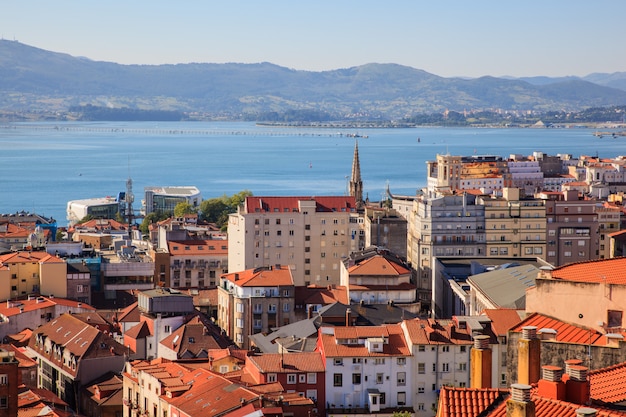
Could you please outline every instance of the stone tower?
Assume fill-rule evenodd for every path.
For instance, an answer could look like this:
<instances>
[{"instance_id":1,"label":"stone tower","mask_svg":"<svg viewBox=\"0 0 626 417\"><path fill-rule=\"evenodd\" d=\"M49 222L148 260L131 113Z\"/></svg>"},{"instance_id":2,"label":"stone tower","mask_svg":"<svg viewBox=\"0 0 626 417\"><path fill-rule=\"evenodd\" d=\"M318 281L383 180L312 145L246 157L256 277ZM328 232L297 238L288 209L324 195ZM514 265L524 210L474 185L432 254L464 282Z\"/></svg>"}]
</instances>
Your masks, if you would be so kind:
<instances>
[{"instance_id":1,"label":"stone tower","mask_svg":"<svg viewBox=\"0 0 626 417\"><path fill-rule=\"evenodd\" d=\"M355 141L355 146L353 159L351 176L349 186L349 195L355 198L357 206L357 208L362 208L364 204L363 199L363 184L361 176L358 147L358 141Z\"/></svg>"}]
</instances>

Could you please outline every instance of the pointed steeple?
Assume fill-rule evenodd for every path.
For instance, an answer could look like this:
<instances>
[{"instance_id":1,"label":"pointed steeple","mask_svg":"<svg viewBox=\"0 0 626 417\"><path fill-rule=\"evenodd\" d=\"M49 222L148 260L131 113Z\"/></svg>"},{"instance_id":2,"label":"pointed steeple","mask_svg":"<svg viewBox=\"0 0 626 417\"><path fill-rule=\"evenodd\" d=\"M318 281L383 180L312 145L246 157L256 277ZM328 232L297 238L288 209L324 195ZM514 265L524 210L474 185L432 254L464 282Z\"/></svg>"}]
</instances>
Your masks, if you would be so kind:
<instances>
[{"instance_id":1,"label":"pointed steeple","mask_svg":"<svg viewBox=\"0 0 626 417\"><path fill-rule=\"evenodd\" d=\"M350 196L354 197L356 201L358 209L363 206L363 185L361 177L360 165L358 147L358 141L355 141L354 158L353 156L352 170L349 187L349 192Z\"/></svg>"}]
</instances>

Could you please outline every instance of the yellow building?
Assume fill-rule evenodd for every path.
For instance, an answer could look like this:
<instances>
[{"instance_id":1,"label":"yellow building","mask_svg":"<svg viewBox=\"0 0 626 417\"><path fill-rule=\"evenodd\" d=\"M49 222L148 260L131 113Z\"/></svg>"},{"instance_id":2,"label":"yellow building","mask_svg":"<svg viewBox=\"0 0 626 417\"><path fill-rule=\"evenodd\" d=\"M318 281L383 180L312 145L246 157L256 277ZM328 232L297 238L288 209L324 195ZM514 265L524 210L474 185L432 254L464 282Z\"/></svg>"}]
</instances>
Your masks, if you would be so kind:
<instances>
[{"instance_id":1,"label":"yellow building","mask_svg":"<svg viewBox=\"0 0 626 417\"><path fill-rule=\"evenodd\" d=\"M53 295L63 298L67 298L67 267L65 261L58 257L42 251L29 252L23 251L0 255L0 296L3 300L25 296L31 294Z\"/></svg>"}]
</instances>

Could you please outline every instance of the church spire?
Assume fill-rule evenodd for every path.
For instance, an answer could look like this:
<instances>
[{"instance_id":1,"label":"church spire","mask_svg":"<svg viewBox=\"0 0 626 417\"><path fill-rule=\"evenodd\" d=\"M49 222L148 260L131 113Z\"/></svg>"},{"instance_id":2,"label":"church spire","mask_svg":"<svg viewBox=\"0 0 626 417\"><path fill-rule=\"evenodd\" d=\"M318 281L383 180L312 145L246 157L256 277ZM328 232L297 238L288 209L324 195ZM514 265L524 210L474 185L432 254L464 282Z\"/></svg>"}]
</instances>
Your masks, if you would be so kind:
<instances>
[{"instance_id":1,"label":"church spire","mask_svg":"<svg viewBox=\"0 0 626 417\"><path fill-rule=\"evenodd\" d=\"M358 208L363 207L363 185L361 177L360 165L358 149L358 141L355 141L354 158L353 156L352 170L349 187L350 188L349 192L350 196L354 197Z\"/></svg>"}]
</instances>

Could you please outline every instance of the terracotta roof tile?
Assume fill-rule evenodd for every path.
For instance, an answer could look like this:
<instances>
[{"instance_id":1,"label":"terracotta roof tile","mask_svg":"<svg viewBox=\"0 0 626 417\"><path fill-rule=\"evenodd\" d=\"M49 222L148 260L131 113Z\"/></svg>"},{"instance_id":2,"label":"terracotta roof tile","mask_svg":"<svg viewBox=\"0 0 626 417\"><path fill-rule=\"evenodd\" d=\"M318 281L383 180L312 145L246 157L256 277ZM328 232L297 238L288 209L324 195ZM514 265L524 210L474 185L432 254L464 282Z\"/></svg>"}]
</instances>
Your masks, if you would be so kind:
<instances>
[{"instance_id":1,"label":"terracotta roof tile","mask_svg":"<svg viewBox=\"0 0 626 417\"><path fill-rule=\"evenodd\" d=\"M402 324L407 330L409 337L409 342L415 345L446 344L468 345L473 343L471 335L471 330L457 328L452 320L440 320L436 321L416 318L412 320L405 320Z\"/></svg>"},{"instance_id":2,"label":"terracotta roof tile","mask_svg":"<svg viewBox=\"0 0 626 417\"><path fill-rule=\"evenodd\" d=\"M397 277L397 276L410 274L409 270L403 266L386 258L381 255L377 255L357 263L349 268L348 271L351 276L361 275L385 277Z\"/></svg>"},{"instance_id":3,"label":"terracotta roof tile","mask_svg":"<svg viewBox=\"0 0 626 417\"><path fill-rule=\"evenodd\" d=\"M497 336L507 336L509 330L521 322L520 311L523 315L524 310L507 309L501 308L503 309L487 309L482 312L492 321L492 328Z\"/></svg>"},{"instance_id":4,"label":"terracotta roof tile","mask_svg":"<svg viewBox=\"0 0 626 417\"><path fill-rule=\"evenodd\" d=\"M360 326L338 327L334 327L335 335L326 334L320 329L319 336L326 357L364 357L397 356L408 356L411 354L400 325L386 325L382 326ZM341 344L337 343L337 339L354 339L375 338L378 337L388 337L388 343L383 345L383 352L370 352L365 345L357 344Z\"/></svg>"},{"instance_id":5,"label":"terracotta roof tile","mask_svg":"<svg viewBox=\"0 0 626 417\"><path fill-rule=\"evenodd\" d=\"M558 267L551 271L551 275L553 279L560 279L569 281L626 285L626 274L622 271L626 270L626 258L620 258L597 260L574 263Z\"/></svg>"},{"instance_id":6,"label":"terracotta roof tile","mask_svg":"<svg viewBox=\"0 0 626 417\"><path fill-rule=\"evenodd\" d=\"M298 197L275 197L269 196L265 197L257 196L248 196L245 201L246 213L262 212L271 213L299 212L299 201L316 201L316 212L352 212L356 211L356 202L354 197L348 196L320 196L314 197L310 196Z\"/></svg>"},{"instance_id":7,"label":"terracotta roof tile","mask_svg":"<svg viewBox=\"0 0 626 417\"><path fill-rule=\"evenodd\" d=\"M249 361L252 363L263 373L311 372L325 372L325 365L319 352L293 352L288 354L268 353L260 355L253 355L248 357Z\"/></svg>"},{"instance_id":8,"label":"terracotta roof tile","mask_svg":"<svg viewBox=\"0 0 626 417\"><path fill-rule=\"evenodd\" d=\"M523 327L528 326L536 326L538 331L542 329L551 329L556 330L556 341L575 344L581 344L606 345L606 338L600 333L594 330L566 323L557 319L537 313L533 313L510 330L514 332L521 332Z\"/></svg>"},{"instance_id":9,"label":"terracotta roof tile","mask_svg":"<svg viewBox=\"0 0 626 417\"><path fill-rule=\"evenodd\" d=\"M591 388L591 399L601 401L605 403L614 403L626 401L626 362L609 367L588 372Z\"/></svg>"},{"instance_id":10,"label":"terracotta roof tile","mask_svg":"<svg viewBox=\"0 0 626 417\"><path fill-rule=\"evenodd\" d=\"M201 256L216 255L228 255L228 240L196 240L190 241L186 240L184 241L168 241L168 249L170 254L174 256L177 255L197 255Z\"/></svg>"},{"instance_id":11,"label":"terracotta roof tile","mask_svg":"<svg viewBox=\"0 0 626 417\"><path fill-rule=\"evenodd\" d=\"M241 287L263 287L286 286L293 286L294 283L290 268L286 265L279 265L268 268L264 267L260 268L250 269L240 272L221 275L222 277L235 284Z\"/></svg>"},{"instance_id":12,"label":"terracotta roof tile","mask_svg":"<svg viewBox=\"0 0 626 417\"><path fill-rule=\"evenodd\" d=\"M504 389L482 389L458 388L442 386L439 399L438 417L474 417L479 415L492 406L503 402L508 394L508 390Z\"/></svg>"}]
</instances>

